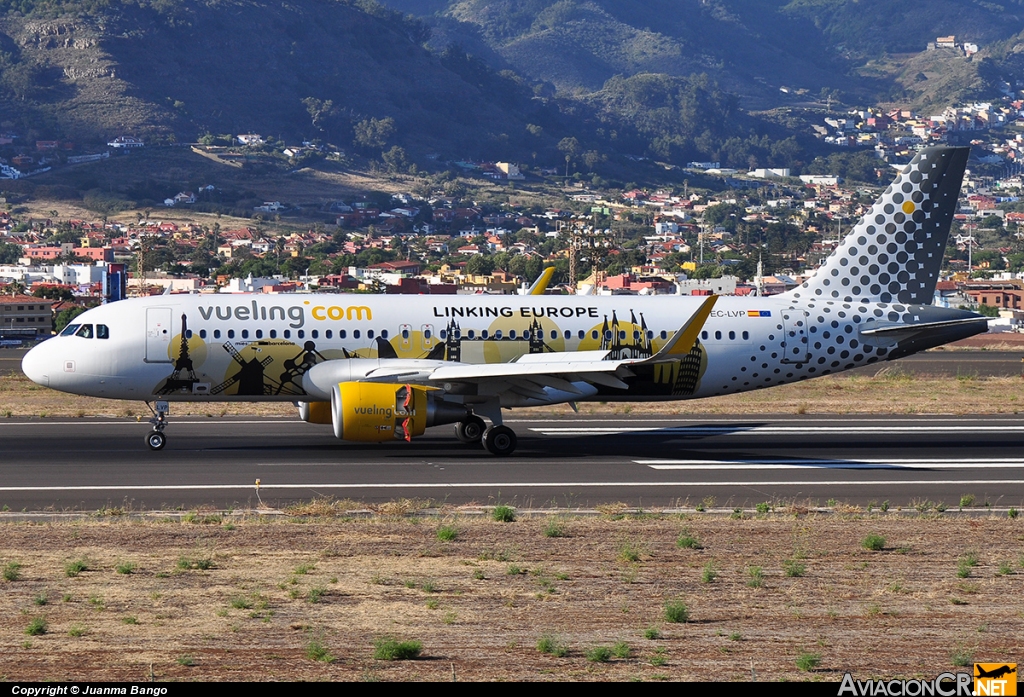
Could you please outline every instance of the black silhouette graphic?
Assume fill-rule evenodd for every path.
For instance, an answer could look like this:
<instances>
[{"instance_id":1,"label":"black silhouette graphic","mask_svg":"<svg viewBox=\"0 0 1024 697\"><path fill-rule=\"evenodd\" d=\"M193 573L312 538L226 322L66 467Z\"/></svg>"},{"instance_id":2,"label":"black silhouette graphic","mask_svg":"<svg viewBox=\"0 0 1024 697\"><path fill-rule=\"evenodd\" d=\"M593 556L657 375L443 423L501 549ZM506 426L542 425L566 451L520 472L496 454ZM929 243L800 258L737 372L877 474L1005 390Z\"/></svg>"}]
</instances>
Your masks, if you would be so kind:
<instances>
[{"instance_id":1,"label":"black silhouette graphic","mask_svg":"<svg viewBox=\"0 0 1024 697\"><path fill-rule=\"evenodd\" d=\"M986 671L980 667L976 666L977 675L974 677L981 678L998 679L1005 675L1016 672L1016 668L1012 668L1008 665L1003 665L991 671Z\"/></svg>"},{"instance_id":2,"label":"black silhouette graphic","mask_svg":"<svg viewBox=\"0 0 1024 697\"><path fill-rule=\"evenodd\" d=\"M232 357L240 367L239 371L212 389L211 394L219 394L223 392L229 387L237 383L238 387L236 394L241 395L268 395L273 394L273 386L265 383L264 368L275 360L268 356L259 361L256 357L247 361L230 343L226 343L222 346Z\"/></svg>"},{"instance_id":3,"label":"black silhouette graphic","mask_svg":"<svg viewBox=\"0 0 1024 697\"><path fill-rule=\"evenodd\" d=\"M200 382L194 370L193 362L189 353L188 340L187 316L182 313L181 318L182 325L181 329L179 354L175 362L173 371L161 387L156 390L155 394L164 395L183 390L191 392L195 384ZM181 374L185 370L189 376L185 379L181 378Z\"/></svg>"},{"instance_id":4,"label":"black silhouette graphic","mask_svg":"<svg viewBox=\"0 0 1024 697\"><path fill-rule=\"evenodd\" d=\"M632 336L627 332L621 329L615 312L613 310L611 326L609 326L607 314L601 331L602 339L601 350L610 350L609 359L616 360L635 358L643 359L650 358L653 354L652 344L643 314L641 314L641 330L632 330ZM631 309L631 324L635 327L637 323L635 315Z\"/></svg>"},{"instance_id":5,"label":"black silhouette graphic","mask_svg":"<svg viewBox=\"0 0 1024 697\"><path fill-rule=\"evenodd\" d=\"M285 372L280 375L280 381L275 394L306 394L301 385L301 378L306 372L320 361L327 360L317 349L314 341L306 341L301 352L295 357L284 361ZM284 389L290 385L287 390Z\"/></svg>"}]
</instances>

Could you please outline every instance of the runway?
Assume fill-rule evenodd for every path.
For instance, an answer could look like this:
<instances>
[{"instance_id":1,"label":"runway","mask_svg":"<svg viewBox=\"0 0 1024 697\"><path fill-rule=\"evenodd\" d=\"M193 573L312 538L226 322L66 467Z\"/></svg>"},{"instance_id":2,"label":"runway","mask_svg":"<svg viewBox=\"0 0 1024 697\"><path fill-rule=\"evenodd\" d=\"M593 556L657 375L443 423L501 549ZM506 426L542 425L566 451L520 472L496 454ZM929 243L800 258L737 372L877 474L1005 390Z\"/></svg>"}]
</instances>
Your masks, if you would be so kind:
<instances>
[{"instance_id":1,"label":"runway","mask_svg":"<svg viewBox=\"0 0 1024 697\"><path fill-rule=\"evenodd\" d=\"M519 448L511 458L493 458L481 448L455 442L450 426L435 428L413 443L357 444L336 441L328 427L281 419L178 417L172 414L166 450L151 453L143 442L148 425L120 419L0 420L0 505L10 510L92 510L110 505L143 510L205 507L247 509L327 496L377 503L404 497L456 504L499 502L531 507L588 507L611 502L650 506L674 506L714 499L714 505L751 507L762 501L793 501L823 504L830 499L858 505L888 501L891 507L933 502L954 506L968 493L980 504L1024 508L1024 461L1019 446L1024 439L1024 419L1018 416L881 418L806 416L648 418L636 416L530 419L514 413L506 423L519 434Z\"/></svg>"}]
</instances>

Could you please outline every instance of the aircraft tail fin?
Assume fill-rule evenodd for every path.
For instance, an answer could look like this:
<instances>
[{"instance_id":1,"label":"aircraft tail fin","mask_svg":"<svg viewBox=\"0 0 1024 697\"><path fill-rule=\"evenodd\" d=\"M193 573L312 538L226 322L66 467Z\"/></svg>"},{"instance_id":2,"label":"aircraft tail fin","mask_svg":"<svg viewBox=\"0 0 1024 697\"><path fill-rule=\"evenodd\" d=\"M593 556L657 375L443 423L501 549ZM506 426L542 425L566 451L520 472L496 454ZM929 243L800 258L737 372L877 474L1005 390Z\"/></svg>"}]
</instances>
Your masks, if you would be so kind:
<instances>
[{"instance_id":1,"label":"aircraft tail fin","mask_svg":"<svg viewBox=\"0 0 1024 697\"><path fill-rule=\"evenodd\" d=\"M966 147L937 146L924 149L916 155L811 278L785 295L796 299L917 304L928 305L932 301L970 150Z\"/></svg>"}]
</instances>

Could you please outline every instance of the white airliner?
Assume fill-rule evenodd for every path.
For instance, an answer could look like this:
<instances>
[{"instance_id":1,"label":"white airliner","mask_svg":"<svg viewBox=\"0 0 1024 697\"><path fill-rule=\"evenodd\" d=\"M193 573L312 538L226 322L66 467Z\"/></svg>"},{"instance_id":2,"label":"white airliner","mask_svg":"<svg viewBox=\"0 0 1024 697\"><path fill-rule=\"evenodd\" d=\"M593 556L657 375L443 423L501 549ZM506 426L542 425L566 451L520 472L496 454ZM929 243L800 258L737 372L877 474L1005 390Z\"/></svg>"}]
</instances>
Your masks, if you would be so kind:
<instances>
[{"instance_id":1,"label":"white airliner","mask_svg":"<svg viewBox=\"0 0 1024 697\"><path fill-rule=\"evenodd\" d=\"M110 303L82 314L56 337L31 350L22 361L25 374L39 384L75 394L157 402L147 443L154 451L164 447L169 401L289 401L297 403L301 420L333 425L336 437L356 441L410 440L431 426L452 423L461 442L480 443L494 455L509 455L516 449L516 434L502 423L502 409L587 401L679 400L724 395L789 383L895 358L986 331L986 320L975 313L930 306L970 148L932 147L917 155L812 278L791 292L769 297L506 296L226 295L168 295Z\"/></svg>"}]
</instances>

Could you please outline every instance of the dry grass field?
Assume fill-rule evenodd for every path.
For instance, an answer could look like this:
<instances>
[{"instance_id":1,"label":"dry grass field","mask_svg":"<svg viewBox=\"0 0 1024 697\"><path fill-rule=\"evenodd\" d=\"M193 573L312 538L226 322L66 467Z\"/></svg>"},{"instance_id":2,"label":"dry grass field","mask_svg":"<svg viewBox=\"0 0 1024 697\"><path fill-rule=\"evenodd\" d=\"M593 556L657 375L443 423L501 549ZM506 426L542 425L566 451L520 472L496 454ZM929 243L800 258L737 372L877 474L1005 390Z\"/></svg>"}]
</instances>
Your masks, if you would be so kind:
<instances>
[{"instance_id":1,"label":"dry grass field","mask_svg":"<svg viewBox=\"0 0 1024 697\"><path fill-rule=\"evenodd\" d=\"M858 677L929 677L977 661L1018 661L1024 654L1024 518L844 509L821 515L793 505L758 514L673 513L630 515L608 508L602 515L580 516L519 513L515 522L498 522L481 509L445 510L426 517L412 502L390 504L369 516L349 515L345 503L315 502L272 519L200 513L144 521L115 515L47 523L3 522L0 546L0 647L2 680L547 680L838 680L846 670ZM407 650L415 659L391 660L404 642ZM876 552L864 544L877 535Z\"/></svg>"}]
</instances>

